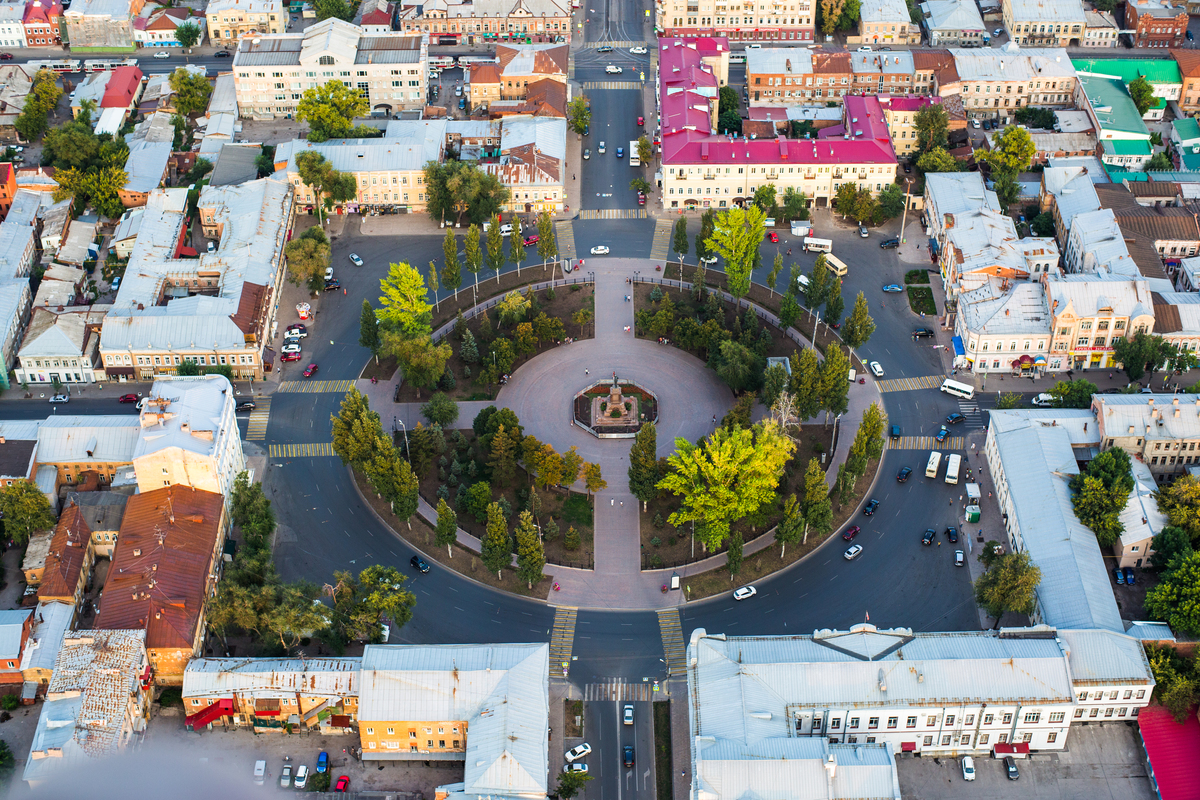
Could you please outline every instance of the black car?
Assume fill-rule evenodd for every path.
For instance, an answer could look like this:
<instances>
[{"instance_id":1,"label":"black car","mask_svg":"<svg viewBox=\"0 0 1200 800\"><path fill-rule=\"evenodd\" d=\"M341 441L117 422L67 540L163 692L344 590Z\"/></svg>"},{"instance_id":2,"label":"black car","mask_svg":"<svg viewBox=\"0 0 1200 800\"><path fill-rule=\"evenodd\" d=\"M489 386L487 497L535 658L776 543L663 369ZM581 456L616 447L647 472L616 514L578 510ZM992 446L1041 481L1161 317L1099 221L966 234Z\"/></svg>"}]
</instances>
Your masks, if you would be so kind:
<instances>
[{"instance_id":1,"label":"black car","mask_svg":"<svg viewBox=\"0 0 1200 800\"><path fill-rule=\"evenodd\" d=\"M623 748L623 765L628 768L634 766L634 747L631 745L625 745Z\"/></svg>"},{"instance_id":2,"label":"black car","mask_svg":"<svg viewBox=\"0 0 1200 800\"><path fill-rule=\"evenodd\" d=\"M945 533L951 543L957 543L959 536L956 526L948 526L945 531Z\"/></svg>"},{"instance_id":3,"label":"black car","mask_svg":"<svg viewBox=\"0 0 1200 800\"><path fill-rule=\"evenodd\" d=\"M912 473L912 469L908 467L903 467L899 472L897 476L897 482L902 483L906 482Z\"/></svg>"},{"instance_id":4,"label":"black car","mask_svg":"<svg viewBox=\"0 0 1200 800\"><path fill-rule=\"evenodd\" d=\"M231 52L227 50L222 50L215 53L213 57L222 58L227 58L232 56Z\"/></svg>"},{"instance_id":5,"label":"black car","mask_svg":"<svg viewBox=\"0 0 1200 800\"><path fill-rule=\"evenodd\" d=\"M866 505L863 510L863 514L866 516L872 516L879 504L879 501L876 499L871 499Z\"/></svg>"},{"instance_id":6,"label":"black car","mask_svg":"<svg viewBox=\"0 0 1200 800\"><path fill-rule=\"evenodd\" d=\"M1007 778L1010 780L1019 780L1019 774L1017 766L1014 759L1010 756L1005 756L1004 761Z\"/></svg>"},{"instance_id":7,"label":"black car","mask_svg":"<svg viewBox=\"0 0 1200 800\"><path fill-rule=\"evenodd\" d=\"M936 534L934 529L931 528L926 530L923 536L922 540L922 544L927 546L932 544L936 537Z\"/></svg>"},{"instance_id":8,"label":"black car","mask_svg":"<svg viewBox=\"0 0 1200 800\"><path fill-rule=\"evenodd\" d=\"M964 421L965 417L959 413L955 412L950 414L946 417L946 423L951 425L960 423Z\"/></svg>"},{"instance_id":9,"label":"black car","mask_svg":"<svg viewBox=\"0 0 1200 800\"><path fill-rule=\"evenodd\" d=\"M898 248L899 244L899 238L891 238L880 242L880 249L894 249Z\"/></svg>"},{"instance_id":10,"label":"black car","mask_svg":"<svg viewBox=\"0 0 1200 800\"><path fill-rule=\"evenodd\" d=\"M913 331L912 335L914 339L923 338L931 338L935 336L935 332L931 329L927 328L918 328Z\"/></svg>"},{"instance_id":11,"label":"black car","mask_svg":"<svg viewBox=\"0 0 1200 800\"><path fill-rule=\"evenodd\" d=\"M237 404L235 408L235 412L253 411L256 407L256 403L249 401L242 401Z\"/></svg>"},{"instance_id":12,"label":"black car","mask_svg":"<svg viewBox=\"0 0 1200 800\"><path fill-rule=\"evenodd\" d=\"M326 282L324 287L325 291L333 291L341 288L340 280L334 279Z\"/></svg>"},{"instance_id":13,"label":"black car","mask_svg":"<svg viewBox=\"0 0 1200 800\"><path fill-rule=\"evenodd\" d=\"M410 565L422 573L430 573L430 566L422 559L418 556L413 556L410 560Z\"/></svg>"}]
</instances>

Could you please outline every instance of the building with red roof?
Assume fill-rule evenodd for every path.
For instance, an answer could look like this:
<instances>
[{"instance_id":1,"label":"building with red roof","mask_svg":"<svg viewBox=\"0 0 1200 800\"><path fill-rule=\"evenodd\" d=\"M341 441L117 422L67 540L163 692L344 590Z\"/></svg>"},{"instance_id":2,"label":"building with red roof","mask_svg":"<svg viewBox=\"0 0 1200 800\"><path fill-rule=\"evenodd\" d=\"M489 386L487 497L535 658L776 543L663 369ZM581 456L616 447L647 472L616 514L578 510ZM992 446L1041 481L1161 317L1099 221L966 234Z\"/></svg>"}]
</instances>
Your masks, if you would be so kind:
<instances>
[{"instance_id":1,"label":"building with red roof","mask_svg":"<svg viewBox=\"0 0 1200 800\"><path fill-rule=\"evenodd\" d=\"M726 7L722 3L715 6L707 0L702 5L692 0L658 0L655 5L656 29L662 37L723 37L735 41L758 42L813 42L817 3L813 0L798 0L781 10L779 6L762 4L757 7L749 3L744 9L739 5L728 10L737 14L726 16Z\"/></svg>"},{"instance_id":2,"label":"building with red roof","mask_svg":"<svg viewBox=\"0 0 1200 800\"><path fill-rule=\"evenodd\" d=\"M874 103L874 120L869 137L855 113L844 117L843 133L848 129L851 135L817 140L779 138L751 139L716 131L715 124L719 88L724 84L713 64L729 63L727 39L684 39L659 40L659 90L662 166L662 200L666 208L725 208L747 202L761 185L773 184L779 194L791 187L803 192L820 206L829 203L843 183L851 182L876 193L895 180L896 162L878 103ZM867 109L866 98L855 98L852 107Z\"/></svg>"},{"instance_id":3,"label":"building with red roof","mask_svg":"<svg viewBox=\"0 0 1200 800\"><path fill-rule=\"evenodd\" d=\"M892 142L893 149L897 157L906 157L913 153L917 144L916 115L922 110L932 105L942 105L943 97L905 96L880 96L878 100L885 118ZM951 119L948 127L951 130L966 128L966 119L960 115L958 119Z\"/></svg>"},{"instance_id":4,"label":"building with red roof","mask_svg":"<svg viewBox=\"0 0 1200 800\"><path fill-rule=\"evenodd\" d=\"M99 105L101 109L116 108L131 110L135 107L141 87L142 72L137 66L122 66L112 70L110 77Z\"/></svg>"},{"instance_id":5,"label":"building with red roof","mask_svg":"<svg viewBox=\"0 0 1200 800\"><path fill-rule=\"evenodd\" d=\"M63 14L63 8L59 0L33 0L26 5L23 18L27 47L40 47L61 46L60 26Z\"/></svg>"},{"instance_id":6,"label":"building with red roof","mask_svg":"<svg viewBox=\"0 0 1200 800\"><path fill-rule=\"evenodd\" d=\"M1200 800L1200 724L1194 710L1179 724L1165 707L1155 705L1144 708L1138 716L1138 726L1150 767L1150 778L1161 800Z\"/></svg>"}]
</instances>

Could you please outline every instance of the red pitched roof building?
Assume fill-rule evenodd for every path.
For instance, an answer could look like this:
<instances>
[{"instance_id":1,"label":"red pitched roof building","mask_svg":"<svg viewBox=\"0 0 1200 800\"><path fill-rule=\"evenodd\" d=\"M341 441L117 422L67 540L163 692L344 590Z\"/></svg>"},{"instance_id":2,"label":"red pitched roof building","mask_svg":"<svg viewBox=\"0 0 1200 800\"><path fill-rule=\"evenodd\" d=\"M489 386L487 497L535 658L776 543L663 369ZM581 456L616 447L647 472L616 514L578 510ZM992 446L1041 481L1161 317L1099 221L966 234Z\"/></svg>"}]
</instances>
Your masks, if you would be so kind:
<instances>
[{"instance_id":1,"label":"red pitched roof building","mask_svg":"<svg viewBox=\"0 0 1200 800\"><path fill-rule=\"evenodd\" d=\"M63 12L63 8L59 0L33 0L26 5L23 20L28 47L42 47L61 46L61 35L60 28Z\"/></svg>"}]
</instances>

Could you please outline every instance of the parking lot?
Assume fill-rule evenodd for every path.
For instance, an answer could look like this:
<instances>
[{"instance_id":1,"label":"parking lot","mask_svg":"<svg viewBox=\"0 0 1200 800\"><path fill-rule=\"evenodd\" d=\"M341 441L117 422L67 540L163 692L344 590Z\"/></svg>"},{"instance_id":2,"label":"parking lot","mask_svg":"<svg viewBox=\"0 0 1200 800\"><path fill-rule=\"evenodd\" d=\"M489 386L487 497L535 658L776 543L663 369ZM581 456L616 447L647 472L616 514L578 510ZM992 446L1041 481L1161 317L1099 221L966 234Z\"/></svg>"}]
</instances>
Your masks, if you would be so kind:
<instances>
[{"instance_id":1,"label":"parking lot","mask_svg":"<svg viewBox=\"0 0 1200 800\"><path fill-rule=\"evenodd\" d=\"M970 782L963 781L960 759L900 757L897 763L901 794L907 800L937 800L941 799L1019 797L1023 800L1042 798L1060 800L1154 800L1154 796L1142 758L1135 723L1073 726L1068 736L1067 749L1059 753L1037 754L1017 762L1020 777L1014 781L1006 779L1003 761L986 757L975 757L977 780Z\"/></svg>"}]
</instances>

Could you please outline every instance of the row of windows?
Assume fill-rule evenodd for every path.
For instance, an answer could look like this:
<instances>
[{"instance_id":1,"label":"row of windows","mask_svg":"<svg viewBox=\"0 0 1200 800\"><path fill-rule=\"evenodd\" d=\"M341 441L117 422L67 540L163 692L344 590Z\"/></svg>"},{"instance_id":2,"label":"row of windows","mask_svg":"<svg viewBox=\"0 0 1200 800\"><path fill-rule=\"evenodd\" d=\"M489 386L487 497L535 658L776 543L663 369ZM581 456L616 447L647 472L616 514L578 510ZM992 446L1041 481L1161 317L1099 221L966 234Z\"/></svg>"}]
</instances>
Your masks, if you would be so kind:
<instances>
[{"instance_id":1,"label":"row of windows","mask_svg":"<svg viewBox=\"0 0 1200 800\"><path fill-rule=\"evenodd\" d=\"M708 187L703 186L694 188L688 186L685 192L683 187L679 187L677 192L675 187L668 187L667 195L704 195L709 196L723 194L727 195L731 194L730 187ZM740 196L753 196L755 188L751 187L749 193L740 189L734 193ZM883 183L875 183L875 192L882 191ZM869 185L861 184L857 184L862 188L870 189ZM831 190L836 192L836 186Z\"/></svg>"},{"instance_id":2,"label":"row of windows","mask_svg":"<svg viewBox=\"0 0 1200 800\"><path fill-rule=\"evenodd\" d=\"M990 343L986 340L981 343L981 352L988 352ZM1023 351L1029 351L1031 346L1031 340L1024 340L1023 347ZM1018 342L1014 340L1009 343L1009 351L1016 351ZM1044 350L1045 344L1044 340L1037 340L1037 351ZM997 342L995 346L995 351L999 352L1003 350L1003 342ZM976 349L976 342L972 339L969 345L969 349L973 351Z\"/></svg>"},{"instance_id":3,"label":"row of windows","mask_svg":"<svg viewBox=\"0 0 1200 800\"><path fill-rule=\"evenodd\" d=\"M1098 690L1090 694L1090 698L1095 701L1101 701L1105 699L1105 690ZM1117 701L1120 690L1112 690L1108 692L1108 701ZM1122 699L1127 701L1134 698L1133 690L1124 690ZM1089 700L1089 691L1083 691L1078 696L1079 702L1085 702ZM1144 699L1146 694L1145 690L1136 690L1136 699Z\"/></svg>"},{"instance_id":4,"label":"row of windows","mask_svg":"<svg viewBox=\"0 0 1200 800\"><path fill-rule=\"evenodd\" d=\"M138 366L163 365L179 365L181 360L197 363L201 365L236 364L255 364L254 355L214 355L208 356L204 355L194 356L189 355L145 356L137 356L137 362ZM105 363L111 366L119 365L122 361L126 364L130 364L130 357L127 355L105 356Z\"/></svg>"},{"instance_id":5,"label":"row of windows","mask_svg":"<svg viewBox=\"0 0 1200 800\"><path fill-rule=\"evenodd\" d=\"M1062 25L1044 24L1040 25L1034 24L1026 24L1022 27L1019 23L1012 33L1067 33L1067 25ZM1081 26L1077 24L1070 27L1070 33L1077 34L1081 31Z\"/></svg>"},{"instance_id":6,"label":"row of windows","mask_svg":"<svg viewBox=\"0 0 1200 800\"><path fill-rule=\"evenodd\" d=\"M679 180L686 180L687 175L703 176L711 179L715 175L720 175L720 168L702 167L687 167L684 173L684 167L676 168L672 167L667 170L670 175L678 175ZM854 166L839 165L836 170L840 173L857 173L861 175L874 174L890 174L894 174L895 164L884 167L878 167L862 165ZM785 173L785 168L781 166L764 167L761 174L772 178ZM788 166L786 170L786 174L794 174L801 171L810 175L814 173L814 168L808 166L798 167ZM815 174L828 174L832 171L830 166L817 166L815 170ZM750 167L750 175L758 174L759 167ZM745 168L738 166L736 174L743 174ZM726 167L724 174L728 175L733 174L730 167Z\"/></svg>"},{"instance_id":7,"label":"row of windows","mask_svg":"<svg viewBox=\"0 0 1200 800\"><path fill-rule=\"evenodd\" d=\"M955 744L962 746L971 746L972 734L964 734L960 736L954 735L942 735L941 740L941 747L949 747ZM989 744L991 734L983 733L979 735L978 745L983 746ZM1047 735L1047 744L1053 744L1057 739L1057 731L1049 731ZM1032 733L1027 732L1020 735L1020 741L1025 743L1032 742ZM928 747L933 746L934 736L930 735L923 738L923 746ZM996 742L1003 744L1008 742L1008 733L1000 733ZM848 736L848 743L855 744L859 741L857 736ZM873 736L866 736L864 742L873 744L877 738Z\"/></svg>"},{"instance_id":8,"label":"row of windows","mask_svg":"<svg viewBox=\"0 0 1200 800\"><path fill-rule=\"evenodd\" d=\"M31 365L36 368L67 367L76 367L80 366L78 359L62 359L60 364L60 359L48 360L43 361L39 359L35 359L30 362L24 364L27 368Z\"/></svg>"},{"instance_id":9,"label":"row of windows","mask_svg":"<svg viewBox=\"0 0 1200 800\"><path fill-rule=\"evenodd\" d=\"M386 74L393 76L418 76L422 73L417 69L402 70L398 69L390 69L386 73L382 70L369 71L365 70L355 70L355 77L381 77ZM280 71L272 72L270 78L285 78L292 80L302 77L300 69L286 72ZM319 77L329 78L340 77L345 78L352 77L350 70L342 70L337 72L331 71L320 72ZM334 65L333 57L322 56L319 61L323 65ZM304 71L303 77L313 78L318 77L317 71ZM255 72L252 77L261 78L267 78L266 72ZM245 73L245 77L249 77L249 73ZM311 83L309 87L317 85Z\"/></svg>"},{"instance_id":10,"label":"row of windows","mask_svg":"<svg viewBox=\"0 0 1200 800\"><path fill-rule=\"evenodd\" d=\"M405 25L405 30L427 30L431 33L496 32L506 32L523 33L547 31L569 31L569 22L537 22L535 27L530 23L496 23L489 21L484 21L481 26L480 22L446 24L428 23L414 25L410 23Z\"/></svg>"},{"instance_id":11,"label":"row of windows","mask_svg":"<svg viewBox=\"0 0 1200 800\"><path fill-rule=\"evenodd\" d=\"M418 732L414 729L408 729L409 740L416 739ZM450 730L451 734L459 734L459 725L451 725ZM446 726L438 726L438 735L446 734ZM395 727L386 727L387 735L395 735ZM431 735L433 731L432 727L424 727L423 732L427 735ZM374 735L374 727L367 727L366 730L367 735ZM456 741L455 746L458 746Z\"/></svg>"}]
</instances>

